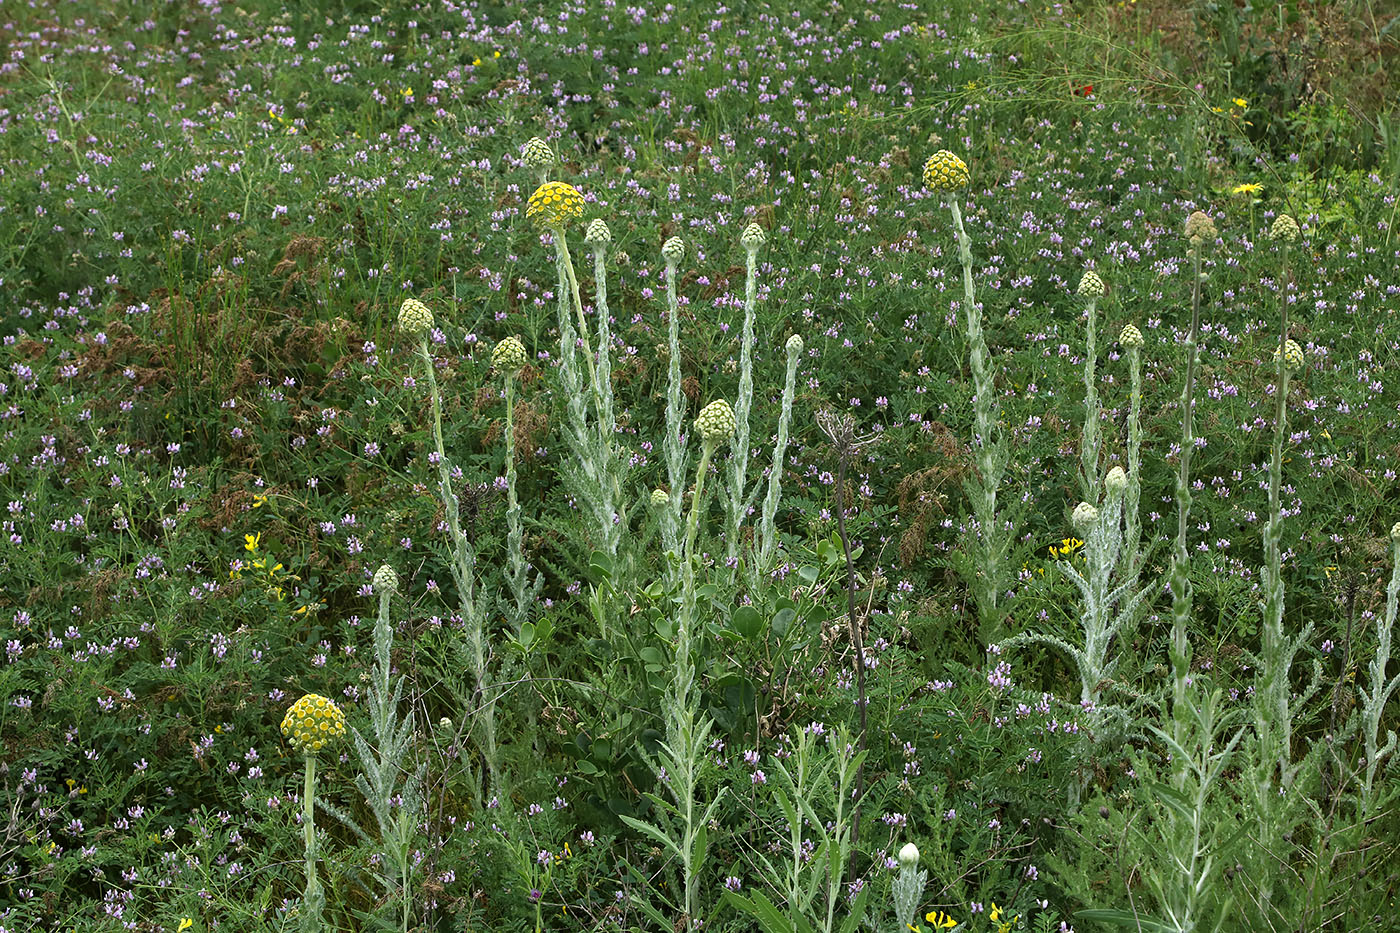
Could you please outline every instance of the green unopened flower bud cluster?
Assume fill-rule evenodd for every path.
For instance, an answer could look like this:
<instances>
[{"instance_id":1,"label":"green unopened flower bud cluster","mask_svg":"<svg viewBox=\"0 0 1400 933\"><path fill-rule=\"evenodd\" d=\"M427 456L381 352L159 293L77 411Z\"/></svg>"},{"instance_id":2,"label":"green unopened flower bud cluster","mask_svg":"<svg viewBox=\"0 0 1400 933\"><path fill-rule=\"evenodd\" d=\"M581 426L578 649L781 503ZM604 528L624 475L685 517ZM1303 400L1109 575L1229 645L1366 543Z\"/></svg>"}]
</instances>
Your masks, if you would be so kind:
<instances>
[{"instance_id":1,"label":"green unopened flower bud cluster","mask_svg":"<svg viewBox=\"0 0 1400 933\"><path fill-rule=\"evenodd\" d=\"M397 592L399 587L398 575L390 565L384 564L377 569L372 578L372 585L375 592L392 594Z\"/></svg>"},{"instance_id":2,"label":"green unopened flower bud cluster","mask_svg":"<svg viewBox=\"0 0 1400 933\"><path fill-rule=\"evenodd\" d=\"M695 420L695 425L703 441L710 443L719 443L727 440L734 434L736 423L732 408L726 400L720 399L712 402L701 409Z\"/></svg>"},{"instance_id":3,"label":"green unopened flower bud cluster","mask_svg":"<svg viewBox=\"0 0 1400 933\"><path fill-rule=\"evenodd\" d=\"M527 167L535 169L548 168L555 164L554 154L549 145L545 140L539 137L532 137L525 145L523 152L523 161Z\"/></svg>"},{"instance_id":4,"label":"green unopened flower bud cluster","mask_svg":"<svg viewBox=\"0 0 1400 933\"><path fill-rule=\"evenodd\" d=\"M1270 229L1269 234L1271 239L1286 243L1296 242L1300 235L1300 228L1296 220L1288 214L1280 214L1275 220Z\"/></svg>"},{"instance_id":5,"label":"green unopened flower bud cluster","mask_svg":"<svg viewBox=\"0 0 1400 933\"><path fill-rule=\"evenodd\" d=\"M1119 337L1119 343L1126 349L1140 349L1145 346L1145 340L1139 328L1132 324L1124 325Z\"/></svg>"},{"instance_id":6,"label":"green unopened flower bud cluster","mask_svg":"<svg viewBox=\"0 0 1400 933\"><path fill-rule=\"evenodd\" d=\"M434 325L434 317L427 305L417 299L409 298L403 302L398 313L397 326L409 336L418 336L430 330Z\"/></svg>"},{"instance_id":7,"label":"green unopened flower bud cluster","mask_svg":"<svg viewBox=\"0 0 1400 933\"><path fill-rule=\"evenodd\" d=\"M1078 286L1077 293L1080 297L1094 299L1104 296L1106 289L1101 277L1095 272L1091 270L1085 272Z\"/></svg>"},{"instance_id":8,"label":"green unopened flower bud cluster","mask_svg":"<svg viewBox=\"0 0 1400 933\"><path fill-rule=\"evenodd\" d=\"M684 258L685 252L685 245L683 240L677 236L672 236L665 241L661 250L662 256L665 262L669 265L673 265L677 264Z\"/></svg>"},{"instance_id":9,"label":"green unopened flower bud cluster","mask_svg":"<svg viewBox=\"0 0 1400 933\"><path fill-rule=\"evenodd\" d=\"M584 239L585 244L594 248L600 248L607 245L611 240L610 230L606 222L601 219L596 219L588 225Z\"/></svg>"}]
</instances>

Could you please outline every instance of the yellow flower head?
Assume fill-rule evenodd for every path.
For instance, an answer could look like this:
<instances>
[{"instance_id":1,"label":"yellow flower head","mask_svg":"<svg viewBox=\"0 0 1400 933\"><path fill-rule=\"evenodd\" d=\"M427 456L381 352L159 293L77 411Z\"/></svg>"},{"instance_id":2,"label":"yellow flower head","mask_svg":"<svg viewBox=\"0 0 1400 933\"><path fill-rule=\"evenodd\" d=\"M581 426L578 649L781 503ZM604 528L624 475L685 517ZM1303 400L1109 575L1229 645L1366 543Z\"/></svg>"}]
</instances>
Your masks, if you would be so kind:
<instances>
[{"instance_id":1,"label":"yellow flower head","mask_svg":"<svg viewBox=\"0 0 1400 933\"><path fill-rule=\"evenodd\" d=\"M1237 195L1244 194L1252 195L1261 192L1263 188L1262 184L1256 183L1243 183L1232 188L1232 193Z\"/></svg>"},{"instance_id":2,"label":"yellow flower head","mask_svg":"<svg viewBox=\"0 0 1400 933\"><path fill-rule=\"evenodd\" d=\"M413 298L409 298L402 303L397 320L398 327L406 333L412 336L417 336L423 334L434 326L434 317L431 310L422 302Z\"/></svg>"},{"instance_id":3,"label":"yellow flower head","mask_svg":"<svg viewBox=\"0 0 1400 933\"><path fill-rule=\"evenodd\" d=\"M527 361L527 355L523 344L518 337L512 336L506 338L496 345L492 353L492 366L506 375L515 375L524 367Z\"/></svg>"},{"instance_id":4,"label":"yellow flower head","mask_svg":"<svg viewBox=\"0 0 1400 933\"><path fill-rule=\"evenodd\" d=\"M1246 108L1248 105L1246 99L1236 97L1231 101L1234 105L1240 108Z\"/></svg>"},{"instance_id":5,"label":"yellow flower head","mask_svg":"<svg viewBox=\"0 0 1400 933\"><path fill-rule=\"evenodd\" d=\"M583 218L584 198L576 188L566 183L550 181L540 185L528 200L526 215L539 226L554 229L561 229L565 224Z\"/></svg>"},{"instance_id":6,"label":"yellow flower head","mask_svg":"<svg viewBox=\"0 0 1400 933\"><path fill-rule=\"evenodd\" d=\"M924 165L922 178L925 185L933 190L951 192L967 186L970 182L970 174L966 163L958 156L947 150L940 150L928 158Z\"/></svg>"},{"instance_id":7,"label":"yellow flower head","mask_svg":"<svg viewBox=\"0 0 1400 933\"><path fill-rule=\"evenodd\" d=\"M314 755L333 739L344 737L346 730L344 714L332 700L316 694L307 694L293 704L285 716L279 728L293 748L307 755Z\"/></svg>"},{"instance_id":8,"label":"yellow flower head","mask_svg":"<svg viewBox=\"0 0 1400 933\"><path fill-rule=\"evenodd\" d=\"M246 551L255 553L259 548L261 532L254 534L244 534Z\"/></svg>"},{"instance_id":9,"label":"yellow flower head","mask_svg":"<svg viewBox=\"0 0 1400 933\"><path fill-rule=\"evenodd\" d=\"M1283 346L1282 351L1275 349L1273 356L1274 362L1278 362L1281 355L1290 369L1295 371L1302 368L1305 362L1305 355L1299 344L1291 339L1287 339Z\"/></svg>"},{"instance_id":10,"label":"yellow flower head","mask_svg":"<svg viewBox=\"0 0 1400 933\"><path fill-rule=\"evenodd\" d=\"M936 929L951 929L957 926L958 922L945 913L940 911L930 911L924 919Z\"/></svg>"}]
</instances>

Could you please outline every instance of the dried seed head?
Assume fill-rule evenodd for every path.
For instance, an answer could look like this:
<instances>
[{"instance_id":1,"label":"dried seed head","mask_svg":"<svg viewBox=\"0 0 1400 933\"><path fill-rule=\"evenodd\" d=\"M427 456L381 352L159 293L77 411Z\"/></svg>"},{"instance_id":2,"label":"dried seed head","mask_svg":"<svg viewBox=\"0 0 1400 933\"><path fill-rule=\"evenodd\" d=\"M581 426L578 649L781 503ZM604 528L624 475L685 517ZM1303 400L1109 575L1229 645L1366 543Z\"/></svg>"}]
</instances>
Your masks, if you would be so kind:
<instances>
[{"instance_id":1,"label":"dried seed head","mask_svg":"<svg viewBox=\"0 0 1400 933\"><path fill-rule=\"evenodd\" d=\"M397 324L400 329L410 336L417 336L431 329L434 324L434 317L430 309L422 302L416 299L410 298L403 302L398 314Z\"/></svg>"},{"instance_id":2,"label":"dried seed head","mask_svg":"<svg viewBox=\"0 0 1400 933\"><path fill-rule=\"evenodd\" d=\"M939 150L927 159L924 165L922 176L924 184L933 190L951 192L967 186L970 182L970 174L966 163L958 156L947 150Z\"/></svg>"},{"instance_id":3,"label":"dried seed head","mask_svg":"<svg viewBox=\"0 0 1400 933\"><path fill-rule=\"evenodd\" d=\"M1102 297L1105 293L1105 286L1099 275L1091 270L1085 272L1081 279L1077 291L1079 296L1091 299Z\"/></svg>"},{"instance_id":4,"label":"dried seed head","mask_svg":"<svg viewBox=\"0 0 1400 933\"><path fill-rule=\"evenodd\" d=\"M523 152L523 161L527 167L538 169L552 166L555 162L554 154L548 143L540 137L533 137L525 144Z\"/></svg>"},{"instance_id":5,"label":"dried seed head","mask_svg":"<svg viewBox=\"0 0 1400 933\"><path fill-rule=\"evenodd\" d=\"M751 223L746 226L741 236L741 244L746 250L755 251L764 245L766 239L766 235L762 227L756 223Z\"/></svg>"},{"instance_id":6,"label":"dried seed head","mask_svg":"<svg viewBox=\"0 0 1400 933\"><path fill-rule=\"evenodd\" d=\"M1133 324L1127 324L1120 333L1119 342L1123 347L1130 349L1139 349L1146 345L1142 332Z\"/></svg>"},{"instance_id":7,"label":"dried seed head","mask_svg":"<svg viewBox=\"0 0 1400 933\"><path fill-rule=\"evenodd\" d=\"M504 374L512 376L518 373L525 365L527 361L527 355L523 344L517 336L510 336L499 342L493 350L491 359L493 367Z\"/></svg>"},{"instance_id":8,"label":"dried seed head","mask_svg":"<svg viewBox=\"0 0 1400 933\"><path fill-rule=\"evenodd\" d=\"M377 569L372 578L372 585L375 592L392 594L398 591L399 581L396 571L389 564L384 564Z\"/></svg>"},{"instance_id":9,"label":"dried seed head","mask_svg":"<svg viewBox=\"0 0 1400 933\"><path fill-rule=\"evenodd\" d=\"M553 229L562 229L565 224L582 219L585 201L582 194L573 186L563 182L551 181L540 185L530 197L527 204L526 216L541 227Z\"/></svg>"},{"instance_id":10,"label":"dried seed head","mask_svg":"<svg viewBox=\"0 0 1400 933\"><path fill-rule=\"evenodd\" d=\"M346 731L344 714L332 700L316 694L307 694L293 704L282 721L280 730L293 748L309 756L319 751L333 740L344 736Z\"/></svg>"},{"instance_id":11,"label":"dried seed head","mask_svg":"<svg viewBox=\"0 0 1400 933\"><path fill-rule=\"evenodd\" d=\"M1195 211L1188 218L1185 229L1185 235L1193 247L1207 241L1214 241L1218 235L1213 219L1203 211Z\"/></svg>"},{"instance_id":12,"label":"dried seed head","mask_svg":"<svg viewBox=\"0 0 1400 933\"><path fill-rule=\"evenodd\" d=\"M685 245L683 240L677 236L672 236L665 241L661 250L662 256L667 265L674 265L678 264L685 254Z\"/></svg>"},{"instance_id":13,"label":"dried seed head","mask_svg":"<svg viewBox=\"0 0 1400 933\"><path fill-rule=\"evenodd\" d=\"M596 219L588 225L584 240L585 244L595 248L604 246L611 241L611 233L606 223L601 219Z\"/></svg>"},{"instance_id":14,"label":"dried seed head","mask_svg":"<svg viewBox=\"0 0 1400 933\"><path fill-rule=\"evenodd\" d=\"M701 409L695 420L696 427L705 442L718 443L729 440L736 429L735 416L729 403L725 400L721 399L712 402Z\"/></svg>"}]
</instances>

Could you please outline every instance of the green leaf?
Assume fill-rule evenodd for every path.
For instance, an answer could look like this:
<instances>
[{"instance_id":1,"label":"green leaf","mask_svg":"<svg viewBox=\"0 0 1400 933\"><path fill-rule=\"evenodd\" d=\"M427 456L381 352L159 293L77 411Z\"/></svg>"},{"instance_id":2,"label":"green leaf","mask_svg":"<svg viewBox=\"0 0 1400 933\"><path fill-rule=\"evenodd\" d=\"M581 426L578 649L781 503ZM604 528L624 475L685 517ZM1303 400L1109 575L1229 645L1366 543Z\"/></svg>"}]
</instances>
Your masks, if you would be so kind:
<instances>
[{"instance_id":1,"label":"green leaf","mask_svg":"<svg viewBox=\"0 0 1400 933\"><path fill-rule=\"evenodd\" d=\"M798 576L804 581L809 584L814 584L819 575L819 571L815 566L809 565L803 565L797 569Z\"/></svg>"},{"instance_id":2,"label":"green leaf","mask_svg":"<svg viewBox=\"0 0 1400 933\"><path fill-rule=\"evenodd\" d=\"M797 615L795 609L788 607L780 608L773 617L771 625L774 633L781 639L787 635Z\"/></svg>"},{"instance_id":3,"label":"green leaf","mask_svg":"<svg viewBox=\"0 0 1400 933\"><path fill-rule=\"evenodd\" d=\"M1138 914L1116 909L1089 909L1075 912L1076 918L1096 921L1143 931L1147 933L1172 933L1173 927L1165 923Z\"/></svg>"},{"instance_id":4,"label":"green leaf","mask_svg":"<svg viewBox=\"0 0 1400 933\"><path fill-rule=\"evenodd\" d=\"M855 933L864 919L866 908L866 901L870 891L870 885L862 888L846 917L839 928L839 933Z\"/></svg>"},{"instance_id":5,"label":"green leaf","mask_svg":"<svg viewBox=\"0 0 1400 933\"><path fill-rule=\"evenodd\" d=\"M727 902L744 913L758 920L765 933L796 933L796 925L788 918L761 892L756 892L750 897L744 897L727 890L723 892Z\"/></svg>"},{"instance_id":6,"label":"green leaf","mask_svg":"<svg viewBox=\"0 0 1400 933\"><path fill-rule=\"evenodd\" d=\"M621 820L627 825L657 842L667 850L677 857L681 857L679 846L668 836L659 829L651 824L633 817L619 814Z\"/></svg>"},{"instance_id":7,"label":"green leaf","mask_svg":"<svg viewBox=\"0 0 1400 933\"><path fill-rule=\"evenodd\" d=\"M590 574L595 580L612 578L614 567L612 559L604 552L596 550L591 554L589 568Z\"/></svg>"},{"instance_id":8,"label":"green leaf","mask_svg":"<svg viewBox=\"0 0 1400 933\"><path fill-rule=\"evenodd\" d=\"M762 630L764 620L758 610L751 606L741 606L732 614L730 627L745 638L752 639L758 636Z\"/></svg>"}]
</instances>

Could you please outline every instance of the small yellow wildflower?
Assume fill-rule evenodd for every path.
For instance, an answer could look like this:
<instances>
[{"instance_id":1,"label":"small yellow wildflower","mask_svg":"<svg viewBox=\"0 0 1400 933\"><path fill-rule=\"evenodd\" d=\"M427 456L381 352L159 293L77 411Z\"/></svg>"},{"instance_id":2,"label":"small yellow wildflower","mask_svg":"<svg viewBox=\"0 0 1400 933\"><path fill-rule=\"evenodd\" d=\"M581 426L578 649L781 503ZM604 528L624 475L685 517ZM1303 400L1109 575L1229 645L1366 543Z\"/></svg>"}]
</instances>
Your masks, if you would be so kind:
<instances>
[{"instance_id":1,"label":"small yellow wildflower","mask_svg":"<svg viewBox=\"0 0 1400 933\"><path fill-rule=\"evenodd\" d=\"M497 59L501 57L501 51L496 49L493 53L493 58Z\"/></svg>"},{"instance_id":2,"label":"small yellow wildflower","mask_svg":"<svg viewBox=\"0 0 1400 933\"><path fill-rule=\"evenodd\" d=\"M268 500L267 495L255 494L253 499L252 508L258 508L265 504Z\"/></svg>"},{"instance_id":3,"label":"small yellow wildflower","mask_svg":"<svg viewBox=\"0 0 1400 933\"><path fill-rule=\"evenodd\" d=\"M473 68L481 65L481 58L474 58L472 64Z\"/></svg>"},{"instance_id":4,"label":"small yellow wildflower","mask_svg":"<svg viewBox=\"0 0 1400 933\"><path fill-rule=\"evenodd\" d=\"M177 933L181 933L193 926L194 922L192 918L186 917L181 919L177 928Z\"/></svg>"},{"instance_id":5,"label":"small yellow wildflower","mask_svg":"<svg viewBox=\"0 0 1400 933\"><path fill-rule=\"evenodd\" d=\"M940 911L931 911L926 915L925 919L928 923L932 924L935 929L951 929L957 926L958 922L945 913Z\"/></svg>"},{"instance_id":6,"label":"small yellow wildflower","mask_svg":"<svg viewBox=\"0 0 1400 933\"><path fill-rule=\"evenodd\" d=\"M260 542L261 532L254 534L244 534L245 544L245 550L251 553L255 553L258 549Z\"/></svg>"},{"instance_id":7,"label":"small yellow wildflower","mask_svg":"<svg viewBox=\"0 0 1400 933\"><path fill-rule=\"evenodd\" d=\"M401 90L401 93L406 100L411 101L414 96L414 92L412 88L405 88Z\"/></svg>"},{"instance_id":8,"label":"small yellow wildflower","mask_svg":"<svg viewBox=\"0 0 1400 933\"><path fill-rule=\"evenodd\" d=\"M1242 98L1234 98L1231 102L1236 106L1242 108L1246 108L1248 105L1246 100Z\"/></svg>"},{"instance_id":9,"label":"small yellow wildflower","mask_svg":"<svg viewBox=\"0 0 1400 933\"><path fill-rule=\"evenodd\" d=\"M1240 195L1241 194L1247 194L1251 195L1256 194L1263 190L1262 184L1256 183L1243 183L1232 188L1232 194Z\"/></svg>"}]
</instances>

